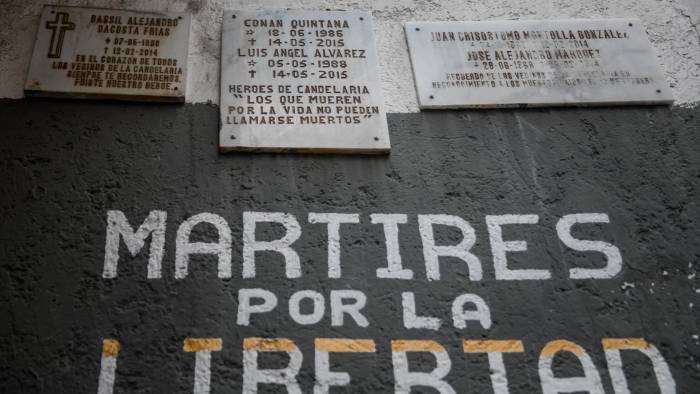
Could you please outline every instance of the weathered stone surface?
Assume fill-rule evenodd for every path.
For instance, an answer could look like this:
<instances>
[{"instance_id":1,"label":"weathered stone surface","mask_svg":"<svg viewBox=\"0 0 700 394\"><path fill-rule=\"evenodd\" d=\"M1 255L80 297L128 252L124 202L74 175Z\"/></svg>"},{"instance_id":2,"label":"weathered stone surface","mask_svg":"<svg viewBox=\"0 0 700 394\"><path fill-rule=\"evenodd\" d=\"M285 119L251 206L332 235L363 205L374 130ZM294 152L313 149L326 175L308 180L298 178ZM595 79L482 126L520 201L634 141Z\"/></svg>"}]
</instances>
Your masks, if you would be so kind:
<instances>
[{"instance_id":1,"label":"weathered stone surface","mask_svg":"<svg viewBox=\"0 0 700 394\"><path fill-rule=\"evenodd\" d=\"M221 127L219 144L221 151L291 151L295 152L388 154L390 146L384 102L379 82L379 74L371 14L363 11L326 11L284 10L277 9L251 12L237 10L225 11L223 21L220 99Z\"/></svg>"},{"instance_id":2,"label":"weathered stone surface","mask_svg":"<svg viewBox=\"0 0 700 394\"><path fill-rule=\"evenodd\" d=\"M594 1L564 0L555 2L544 0L517 1L513 0L482 1L446 0L417 1L413 0L334 0L330 8L372 10L379 57L380 80L388 112L418 112L417 102L403 26L403 22L423 20L443 20L546 19L630 17L640 18L646 27L664 73L673 91L673 95L678 105L690 105L699 101L700 79L691 78L700 71L700 36L692 18L692 6L699 3L695 0L620 0L603 4ZM211 102L218 103L219 93L220 44L222 9L235 8L252 10L259 9L259 4L238 0L151 0L147 1L103 0L91 0L90 5L98 7L139 9L143 11L162 10L192 12L192 36L190 41L188 102L204 103ZM0 97L21 98L41 8L44 1L4 0L4 12L0 14L0 25L7 27L0 30L0 74L8 76L0 81ZM300 9L300 0L276 0L275 8L286 9ZM330 4L325 0L305 0L303 9L326 9ZM83 4L75 0L63 4Z\"/></svg>"},{"instance_id":3,"label":"weathered stone surface","mask_svg":"<svg viewBox=\"0 0 700 394\"><path fill-rule=\"evenodd\" d=\"M453 21L407 22L405 27L420 108L519 107L527 106L672 104L672 93L657 63L655 53L640 19L608 19Z\"/></svg>"},{"instance_id":4,"label":"weathered stone surface","mask_svg":"<svg viewBox=\"0 0 700 394\"><path fill-rule=\"evenodd\" d=\"M110 9L45 5L43 9L37 30L33 53L25 85L25 94L35 96L83 98L107 98L140 101L169 101L181 102L185 100L187 81L187 69L190 15L185 13L144 12Z\"/></svg>"}]
</instances>

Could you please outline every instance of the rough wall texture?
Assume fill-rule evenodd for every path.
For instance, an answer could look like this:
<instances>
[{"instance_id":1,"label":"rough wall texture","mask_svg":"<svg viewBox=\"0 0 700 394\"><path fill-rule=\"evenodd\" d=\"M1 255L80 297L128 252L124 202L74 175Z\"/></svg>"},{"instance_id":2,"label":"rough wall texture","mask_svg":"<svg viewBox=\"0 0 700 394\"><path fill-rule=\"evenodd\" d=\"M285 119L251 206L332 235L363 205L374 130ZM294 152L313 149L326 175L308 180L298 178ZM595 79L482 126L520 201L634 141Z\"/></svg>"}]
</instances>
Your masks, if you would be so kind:
<instances>
[{"instance_id":1,"label":"rough wall texture","mask_svg":"<svg viewBox=\"0 0 700 394\"><path fill-rule=\"evenodd\" d=\"M606 337L642 337L656 346L669 364L680 394L696 392L700 377L699 298L700 138L700 112L691 109L645 108L470 111L452 111L389 115L393 152L387 157L270 155L218 155L218 107L204 104L179 106L42 100L0 101L0 180L0 343L0 391L6 393L96 393L102 338L117 338L121 343L115 393L192 393L194 357L181 351L184 337L221 337L225 347L212 355L212 393L241 392L241 340L248 336L289 337L296 341L305 356L300 377L304 393L313 386L313 337L372 338L377 341L377 355L337 355L332 368L350 372L353 380L347 392L392 392L393 386L390 338L432 338L447 348L453 366L447 380L461 393L490 393L486 358L462 353L460 339L521 339L526 353L505 356L511 393L541 393L536 364L540 350L551 339L569 339L581 345L592 357L608 394L613 392L599 340ZM163 279L146 280L146 252L132 259L122 244L118 278L103 280L106 211L119 208L137 226L153 208L168 211ZM273 211L294 213L304 230L295 247L301 257L302 278L285 279L280 254L260 252L256 279L241 279L241 216L243 211ZM427 282L415 214L437 213L461 216L475 228L477 241L473 250L484 266L484 281L470 281L463 262L445 259L442 280ZM233 278L219 280L212 256L193 257L188 278L174 280L175 231L183 219L200 212L213 212L226 218L233 232ZM289 319L286 301L292 291L313 289L327 296L333 289L357 289L366 292L369 327L331 327L327 314L319 324L303 327ZM558 241L554 227L559 216L581 212L605 212L611 223L579 229L574 235L604 240L618 246L625 266L613 280L568 280L567 269L601 265L602 254L573 252ZM503 237L528 241L528 251L508 254L512 266L550 269L554 278L543 281L497 281L484 220L485 214L539 214L540 224L507 227ZM408 213L408 223L400 229L403 264L416 272L413 281L377 279L374 271L387 263L381 226L369 224L369 213ZM360 212L361 224L342 227L342 277L326 278L326 227L306 223L307 212ZM280 299L279 313L256 316L251 327L236 325L236 295L240 287L271 289ZM490 331L470 322L466 329L452 328L450 314L452 298L468 291L488 301L494 322ZM633 352L622 356L632 393L659 393L649 360ZM445 325L438 331L405 329L402 323L400 292L414 291L419 313L442 318ZM562 357L555 372L561 376L580 376L577 360ZM194 238L215 241L216 232L203 225ZM440 230L438 241L453 244L460 237L453 232ZM279 238L279 228L262 227L259 238ZM431 370L434 360L426 359L412 368ZM280 392L280 386L263 385L260 392ZM270 366L286 361L270 356Z\"/></svg>"},{"instance_id":2,"label":"rough wall texture","mask_svg":"<svg viewBox=\"0 0 700 394\"><path fill-rule=\"evenodd\" d=\"M658 55L658 61L680 106L695 106L700 99L700 36L697 25L698 13L697 0L536 0L526 1L504 0L359 0L328 1L314 0L285 0L258 2L233 0L71 0L54 2L58 4L143 10L189 11L193 13L190 46L188 102L219 102L219 66L221 19L223 9L291 8L296 9L365 9L373 11L383 91L388 112L417 112L417 107L408 52L402 26L405 21L446 20L594 18L631 17L640 18L647 28L649 37ZM41 7L47 1L3 0L0 18L0 56L0 97L19 98L25 81Z\"/></svg>"}]
</instances>

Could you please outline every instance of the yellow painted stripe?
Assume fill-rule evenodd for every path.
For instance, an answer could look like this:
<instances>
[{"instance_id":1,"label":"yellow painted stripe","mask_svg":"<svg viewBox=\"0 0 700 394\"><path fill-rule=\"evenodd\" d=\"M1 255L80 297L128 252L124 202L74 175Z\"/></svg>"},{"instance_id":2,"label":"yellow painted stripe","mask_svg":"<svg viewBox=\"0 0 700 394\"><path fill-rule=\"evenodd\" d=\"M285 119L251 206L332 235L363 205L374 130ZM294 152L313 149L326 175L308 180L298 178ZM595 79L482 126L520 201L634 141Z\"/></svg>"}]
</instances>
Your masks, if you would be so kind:
<instances>
[{"instance_id":1,"label":"yellow painted stripe","mask_svg":"<svg viewBox=\"0 0 700 394\"><path fill-rule=\"evenodd\" d=\"M485 353L494 352L507 353L524 352L523 342L519 340L463 340L463 348L465 353Z\"/></svg>"},{"instance_id":2,"label":"yellow painted stripe","mask_svg":"<svg viewBox=\"0 0 700 394\"><path fill-rule=\"evenodd\" d=\"M602 341L603 348L606 350L609 349L647 349L650 345L642 338L603 338Z\"/></svg>"},{"instance_id":3,"label":"yellow painted stripe","mask_svg":"<svg viewBox=\"0 0 700 394\"><path fill-rule=\"evenodd\" d=\"M120 344L118 340L112 339L104 339L102 347L102 358L109 357L117 357L118 353L120 349Z\"/></svg>"},{"instance_id":4,"label":"yellow painted stripe","mask_svg":"<svg viewBox=\"0 0 700 394\"><path fill-rule=\"evenodd\" d=\"M565 340L554 340L547 343L545 347L542 349L541 356L551 357L555 354L560 351L568 351L573 353L580 357L584 352L583 348L577 344L573 342Z\"/></svg>"},{"instance_id":5,"label":"yellow painted stripe","mask_svg":"<svg viewBox=\"0 0 700 394\"><path fill-rule=\"evenodd\" d=\"M391 340L392 351L401 352L427 352L431 351L436 352L444 352L445 350L443 346L436 342L431 340Z\"/></svg>"},{"instance_id":6,"label":"yellow painted stripe","mask_svg":"<svg viewBox=\"0 0 700 394\"><path fill-rule=\"evenodd\" d=\"M293 351L296 347L295 343L289 339L285 338L263 338L251 337L249 338L244 338L243 347L245 350L266 351Z\"/></svg>"},{"instance_id":7,"label":"yellow painted stripe","mask_svg":"<svg viewBox=\"0 0 700 394\"><path fill-rule=\"evenodd\" d=\"M184 341L183 350L186 352L211 351L220 351L222 348L222 344L223 342L221 338L186 338Z\"/></svg>"},{"instance_id":8,"label":"yellow painted stripe","mask_svg":"<svg viewBox=\"0 0 700 394\"><path fill-rule=\"evenodd\" d=\"M375 342L373 340L357 339L346 339L324 338L315 338L315 349L319 351L340 353L347 352L376 352Z\"/></svg>"}]
</instances>

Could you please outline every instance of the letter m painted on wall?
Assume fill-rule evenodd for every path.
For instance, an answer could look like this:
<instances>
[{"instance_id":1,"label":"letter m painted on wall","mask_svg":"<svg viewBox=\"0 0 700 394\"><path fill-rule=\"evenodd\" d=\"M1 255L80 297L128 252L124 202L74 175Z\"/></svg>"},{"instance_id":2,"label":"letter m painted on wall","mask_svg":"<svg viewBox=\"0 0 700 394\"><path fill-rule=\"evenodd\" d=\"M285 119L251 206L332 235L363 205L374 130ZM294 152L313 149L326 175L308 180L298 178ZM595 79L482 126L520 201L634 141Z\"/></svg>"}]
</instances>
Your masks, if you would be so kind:
<instances>
[{"instance_id":1,"label":"letter m painted on wall","mask_svg":"<svg viewBox=\"0 0 700 394\"><path fill-rule=\"evenodd\" d=\"M167 213L163 211L152 211L135 232L122 211L116 210L109 210L107 216L104 267L102 277L108 279L117 277L117 271L119 255L120 240L123 240L131 256L135 257L142 249L147 238L151 236L147 278L154 279L161 277L161 266L164 252L165 234Z\"/></svg>"}]
</instances>

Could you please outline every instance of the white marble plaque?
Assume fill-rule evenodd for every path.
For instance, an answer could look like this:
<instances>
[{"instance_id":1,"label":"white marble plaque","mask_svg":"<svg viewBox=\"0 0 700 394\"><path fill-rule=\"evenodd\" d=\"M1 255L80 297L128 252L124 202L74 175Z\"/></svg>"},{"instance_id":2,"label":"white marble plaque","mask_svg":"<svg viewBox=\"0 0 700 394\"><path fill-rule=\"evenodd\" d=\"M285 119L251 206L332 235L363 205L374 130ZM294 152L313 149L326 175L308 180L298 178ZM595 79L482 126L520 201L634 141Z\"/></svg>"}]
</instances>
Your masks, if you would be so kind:
<instances>
[{"instance_id":1,"label":"white marble plaque","mask_svg":"<svg viewBox=\"0 0 700 394\"><path fill-rule=\"evenodd\" d=\"M187 82L187 64L190 18L188 13L170 13L131 11L96 8L53 6L48 5L43 8L25 88L26 95L87 98L110 98L131 100L184 102Z\"/></svg>"},{"instance_id":2,"label":"white marble plaque","mask_svg":"<svg viewBox=\"0 0 700 394\"><path fill-rule=\"evenodd\" d=\"M221 151L280 151L328 153L389 153L390 141L378 74L376 50L374 46L371 14L360 11L310 11L264 10L260 11L225 11L223 18L220 100L221 121L220 146Z\"/></svg>"},{"instance_id":3,"label":"white marble plaque","mask_svg":"<svg viewBox=\"0 0 700 394\"><path fill-rule=\"evenodd\" d=\"M524 106L651 104L669 104L673 102L671 91L657 63L656 57L641 22L635 19L593 20L489 21L467 22L407 22L405 27L420 108L496 107Z\"/></svg>"}]
</instances>

